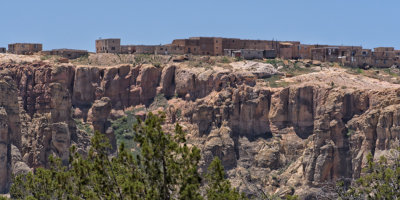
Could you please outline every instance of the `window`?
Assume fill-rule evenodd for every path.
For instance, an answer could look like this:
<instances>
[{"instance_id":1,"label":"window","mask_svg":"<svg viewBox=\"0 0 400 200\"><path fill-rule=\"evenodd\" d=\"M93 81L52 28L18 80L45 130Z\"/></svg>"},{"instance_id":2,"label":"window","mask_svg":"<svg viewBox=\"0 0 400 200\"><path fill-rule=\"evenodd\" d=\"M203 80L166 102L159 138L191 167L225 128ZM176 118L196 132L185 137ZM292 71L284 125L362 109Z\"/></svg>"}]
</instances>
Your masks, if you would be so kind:
<instances>
[{"instance_id":1,"label":"window","mask_svg":"<svg viewBox=\"0 0 400 200\"><path fill-rule=\"evenodd\" d=\"M234 41L236 40L232 40L232 43L236 42Z\"/></svg>"},{"instance_id":2,"label":"window","mask_svg":"<svg viewBox=\"0 0 400 200\"><path fill-rule=\"evenodd\" d=\"M215 48L218 49L218 47Z\"/></svg>"},{"instance_id":3,"label":"window","mask_svg":"<svg viewBox=\"0 0 400 200\"><path fill-rule=\"evenodd\" d=\"M218 40L216 40L216 43L218 43Z\"/></svg>"},{"instance_id":4,"label":"window","mask_svg":"<svg viewBox=\"0 0 400 200\"><path fill-rule=\"evenodd\" d=\"M112 47L111 50L115 50L115 47Z\"/></svg>"}]
</instances>

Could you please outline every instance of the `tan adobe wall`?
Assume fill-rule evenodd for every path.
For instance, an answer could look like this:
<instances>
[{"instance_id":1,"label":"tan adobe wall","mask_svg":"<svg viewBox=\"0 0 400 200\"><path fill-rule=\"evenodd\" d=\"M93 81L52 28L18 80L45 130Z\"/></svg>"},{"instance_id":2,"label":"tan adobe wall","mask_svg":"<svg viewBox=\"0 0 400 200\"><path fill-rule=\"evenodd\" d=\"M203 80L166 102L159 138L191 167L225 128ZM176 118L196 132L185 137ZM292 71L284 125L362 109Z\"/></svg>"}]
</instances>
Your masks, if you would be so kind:
<instances>
[{"instance_id":1,"label":"tan adobe wall","mask_svg":"<svg viewBox=\"0 0 400 200\"><path fill-rule=\"evenodd\" d=\"M180 54L185 54L184 49L185 51L184 46L173 45L172 44L168 45L160 45L155 47L155 52L153 53L160 55Z\"/></svg>"},{"instance_id":2,"label":"tan adobe wall","mask_svg":"<svg viewBox=\"0 0 400 200\"><path fill-rule=\"evenodd\" d=\"M99 53L120 53L121 51L121 43L120 39L116 38L114 40L114 38L112 39L102 39L96 40L96 52Z\"/></svg>"},{"instance_id":3,"label":"tan adobe wall","mask_svg":"<svg viewBox=\"0 0 400 200\"><path fill-rule=\"evenodd\" d=\"M135 54L154 54L155 52L156 45L138 45L136 46L136 50Z\"/></svg>"},{"instance_id":4,"label":"tan adobe wall","mask_svg":"<svg viewBox=\"0 0 400 200\"><path fill-rule=\"evenodd\" d=\"M123 54L132 54L136 52L136 45L121 45L121 49L120 53Z\"/></svg>"},{"instance_id":5,"label":"tan adobe wall","mask_svg":"<svg viewBox=\"0 0 400 200\"><path fill-rule=\"evenodd\" d=\"M8 46L8 49L10 53L19 54L31 54L42 51L42 44L36 43L17 43L13 44L9 44Z\"/></svg>"},{"instance_id":6,"label":"tan adobe wall","mask_svg":"<svg viewBox=\"0 0 400 200\"><path fill-rule=\"evenodd\" d=\"M374 47L374 52L381 52L390 51L394 51L394 47L376 47L375 49Z\"/></svg>"}]
</instances>

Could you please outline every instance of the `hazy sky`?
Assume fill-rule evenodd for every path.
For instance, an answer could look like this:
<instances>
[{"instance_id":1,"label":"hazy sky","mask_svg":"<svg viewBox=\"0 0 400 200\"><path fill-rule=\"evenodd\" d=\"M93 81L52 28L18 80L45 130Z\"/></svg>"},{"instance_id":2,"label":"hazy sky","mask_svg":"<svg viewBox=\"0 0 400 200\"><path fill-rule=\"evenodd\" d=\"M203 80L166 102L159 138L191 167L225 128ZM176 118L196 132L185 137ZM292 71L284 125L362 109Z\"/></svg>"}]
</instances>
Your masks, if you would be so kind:
<instances>
[{"instance_id":1,"label":"hazy sky","mask_svg":"<svg viewBox=\"0 0 400 200\"><path fill-rule=\"evenodd\" d=\"M393 46L400 50L400 0L246 0L199 0L195 1L189 0L116 0L112 1L94 0L0 0L0 46L5 46L9 43L22 42L36 42L43 43L44 49L65 48L86 49L94 52L95 39L102 38L116 37L121 38L122 44L164 44L169 43L175 38L185 38L193 36L208 36L233 37L247 39L261 39L296 40L306 44L361 45L368 49L378 46Z\"/></svg>"}]
</instances>

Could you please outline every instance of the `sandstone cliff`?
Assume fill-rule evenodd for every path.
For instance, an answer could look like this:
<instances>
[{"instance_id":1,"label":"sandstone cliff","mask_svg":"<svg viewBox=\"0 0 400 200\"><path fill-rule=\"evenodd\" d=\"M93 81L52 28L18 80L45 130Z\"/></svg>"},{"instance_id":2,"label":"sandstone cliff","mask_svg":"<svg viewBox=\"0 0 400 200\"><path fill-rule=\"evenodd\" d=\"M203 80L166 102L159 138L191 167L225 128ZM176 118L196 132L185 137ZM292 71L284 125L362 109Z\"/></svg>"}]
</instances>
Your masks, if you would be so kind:
<instances>
[{"instance_id":1,"label":"sandstone cliff","mask_svg":"<svg viewBox=\"0 0 400 200\"><path fill-rule=\"evenodd\" d=\"M311 73L284 79L290 85L271 89L264 78L283 74L272 65L243 63L205 68L190 67L185 63L170 63L164 66L157 67L150 64L106 66L77 66L70 64L55 65L38 61L24 64L2 63L0 67L3 73L0 83L0 117L7 126L1 133L10 136L3 141L5 145L1 159L5 158L4 166L22 166L13 171L20 172L47 165L48 155L60 156L65 163L68 158L68 148L73 144L77 145L80 152L85 153L90 135L77 128L74 117L91 124L93 129L106 133L116 149L116 138L109 117L122 115L120 111L129 110L133 107L142 105L165 111L167 115L166 129L176 122L181 123L189 134L187 139L202 150L203 158L200 171L204 172L214 156L220 157L232 183L242 191L254 195L266 192L282 195L296 193L302 198L309 196L329 195L336 180L358 178L365 163L365 155L370 151L377 157L387 154L389 150L399 146L400 128L400 86L349 73L339 68L329 68ZM167 105L161 106L153 104L160 94L167 99ZM5 191L10 178L0 179L0 191ZM11 159L11 145L15 145L15 159ZM0 173L9 174L8 168Z\"/></svg>"}]
</instances>

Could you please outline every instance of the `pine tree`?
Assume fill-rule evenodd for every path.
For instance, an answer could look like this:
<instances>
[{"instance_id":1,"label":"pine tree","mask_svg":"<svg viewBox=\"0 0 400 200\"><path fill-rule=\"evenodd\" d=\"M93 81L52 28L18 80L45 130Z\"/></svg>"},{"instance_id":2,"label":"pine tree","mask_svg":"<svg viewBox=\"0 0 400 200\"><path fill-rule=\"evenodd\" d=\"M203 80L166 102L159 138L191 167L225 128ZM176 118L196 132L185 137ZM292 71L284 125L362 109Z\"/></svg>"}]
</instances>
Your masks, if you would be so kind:
<instances>
[{"instance_id":1,"label":"pine tree","mask_svg":"<svg viewBox=\"0 0 400 200\"><path fill-rule=\"evenodd\" d=\"M378 162L374 162L373 156L370 152L367 156L367 166L363 170L363 174L358 180L354 181L350 187L346 188L344 182L338 182L338 186L337 190L339 195L339 199L400 199L400 157L399 150L391 152L399 154L394 156L395 159L389 162L387 158L383 156L381 156Z\"/></svg>"},{"instance_id":2,"label":"pine tree","mask_svg":"<svg viewBox=\"0 0 400 200\"><path fill-rule=\"evenodd\" d=\"M148 188L148 194L150 199L169 199L173 198L184 199L201 199L199 191L201 180L198 170L198 164L201 158L199 149L195 147L189 148L186 143L185 135L180 125L176 124L174 135L164 132L161 126L165 118L163 114L159 117L150 113L144 123L140 122L134 126L135 134L135 141L140 144L141 153L138 157L139 164L143 171L146 178L145 187Z\"/></svg>"},{"instance_id":3,"label":"pine tree","mask_svg":"<svg viewBox=\"0 0 400 200\"><path fill-rule=\"evenodd\" d=\"M208 170L206 176L207 181L208 185L207 192L207 199L210 200L236 200L247 199L244 195L244 194L239 193L237 190L232 188L230 183L229 181L225 179L225 175L224 168L219 158L215 157L208 168Z\"/></svg>"},{"instance_id":4,"label":"pine tree","mask_svg":"<svg viewBox=\"0 0 400 200\"><path fill-rule=\"evenodd\" d=\"M59 158L50 158L50 169L39 168L32 173L15 177L10 193L12 198L21 199L150 199L203 199L199 192L201 180L198 170L198 164L200 160L200 150L195 147L189 147L186 143L185 135L181 126L177 124L173 133L167 133L162 130L162 125L165 117L162 113L158 116L150 113L145 122L139 121L134 128L136 132L135 140L140 146L140 151L136 157L125 149L124 144L120 145L117 156L110 158L111 145L103 134L96 132L91 140L91 147L87 156L80 155L73 146L70 150L70 157L68 166L63 166Z\"/></svg>"}]
</instances>

